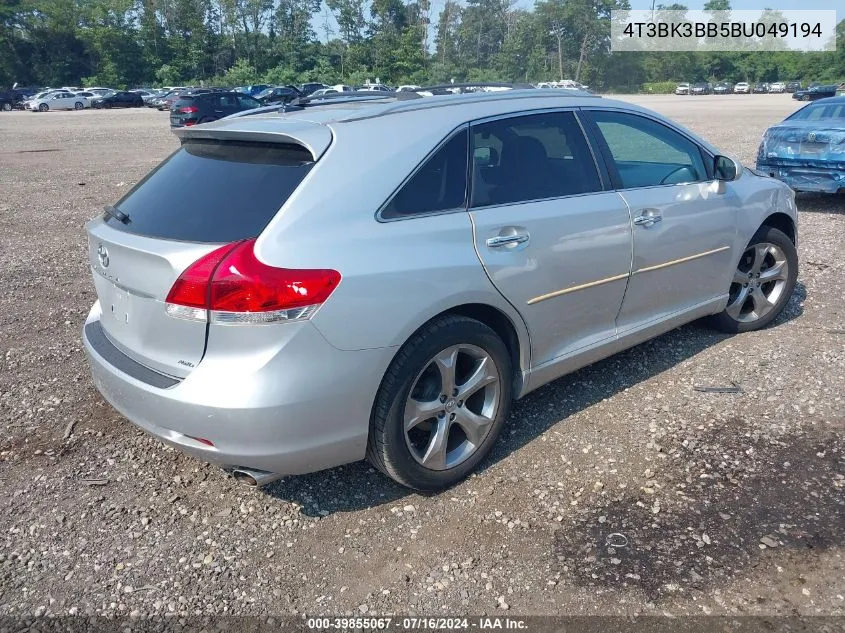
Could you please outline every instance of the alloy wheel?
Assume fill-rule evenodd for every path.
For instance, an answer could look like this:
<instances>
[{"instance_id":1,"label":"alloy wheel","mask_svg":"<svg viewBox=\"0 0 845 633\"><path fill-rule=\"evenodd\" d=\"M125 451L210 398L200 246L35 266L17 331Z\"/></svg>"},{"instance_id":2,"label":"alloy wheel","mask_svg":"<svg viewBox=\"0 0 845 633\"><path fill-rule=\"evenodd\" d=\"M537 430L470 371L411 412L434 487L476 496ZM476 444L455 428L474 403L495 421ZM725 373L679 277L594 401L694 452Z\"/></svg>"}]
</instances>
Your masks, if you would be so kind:
<instances>
[{"instance_id":1,"label":"alloy wheel","mask_svg":"<svg viewBox=\"0 0 845 633\"><path fill-rule=\"evenodd\" d=\"M726 310L727 314L737 321L747 323L763 318L773 310L783 295L789 276L789 266L786 254L779 246L768 242L762 242L748 246L742 256L730 287L728 304Z\"/></svg>"},{"instance_id":2,"label":"alloy wheel","mask_svg":"<svg viewBox=\"0 0 845 633\"><path fill-rule=\"evenodd\" d=\"M498 410L501 390L501 378L493 358L480 347L468 343L447 347L432 358L415 379L404 407L403 421L406 444L413 458L424 467L434 470L444 470L454 468L472 456L483 443L492 428Z\"/></svg>"}]
</instances>

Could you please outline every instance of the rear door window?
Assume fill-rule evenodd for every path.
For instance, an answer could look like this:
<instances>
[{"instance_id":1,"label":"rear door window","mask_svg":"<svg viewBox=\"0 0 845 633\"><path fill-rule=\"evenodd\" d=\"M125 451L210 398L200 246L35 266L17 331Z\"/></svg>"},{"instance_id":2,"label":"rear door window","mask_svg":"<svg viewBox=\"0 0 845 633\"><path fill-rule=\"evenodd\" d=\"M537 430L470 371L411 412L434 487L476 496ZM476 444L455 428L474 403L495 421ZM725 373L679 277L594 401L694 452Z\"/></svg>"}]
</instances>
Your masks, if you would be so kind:
<instances>
[{"instance_id":1,"label":"rear door window","mask_svg":"<svg viewBox=\"0 0 845 633\"><path fill-rule=\"evenodd\" d=\"M472 129L473 151L473 171L471 204L472 208L560 197L602 191L602 186L594 157L573 112L552 112L539 114L505 118L475 125Z\"/></svg>"},{"instance_id":2,"label":"rear door window","mask_svg":"<svg viewBox=\"0 0 845 633\"><path fill-rule=\"evenodd\" d=\"M105 215L106 224L117 230L154 238L205 243L225 243L258 236L315 164L309 151L299 145L202 140L190 140L141 181L115 206L130 218L127 224Z\"/></svg>"}]
</instances>

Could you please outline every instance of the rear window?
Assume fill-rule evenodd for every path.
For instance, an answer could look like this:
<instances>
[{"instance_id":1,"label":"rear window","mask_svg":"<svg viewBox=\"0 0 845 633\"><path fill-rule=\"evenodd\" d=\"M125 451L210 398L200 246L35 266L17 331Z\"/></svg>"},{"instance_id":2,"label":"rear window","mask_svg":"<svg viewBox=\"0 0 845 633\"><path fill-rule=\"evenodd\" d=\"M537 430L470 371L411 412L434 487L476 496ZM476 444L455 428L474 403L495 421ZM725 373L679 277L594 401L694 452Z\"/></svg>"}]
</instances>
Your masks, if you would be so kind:
<instances>
[{"instance_id":1,"label":"rear window","mask_svg":"<svg viewBox=\"0 0 845 633\"><path fill-rule=\"evenodd\" d=\"M309 151L299 145L199 140L190 140L141 181L114 206L129 217L128 223L123 223L108 215L104 216L105 222L114 229L139 235L171 240L212 243L225 243L258 236L315 164Z\"/></svg>"}]
</instances>

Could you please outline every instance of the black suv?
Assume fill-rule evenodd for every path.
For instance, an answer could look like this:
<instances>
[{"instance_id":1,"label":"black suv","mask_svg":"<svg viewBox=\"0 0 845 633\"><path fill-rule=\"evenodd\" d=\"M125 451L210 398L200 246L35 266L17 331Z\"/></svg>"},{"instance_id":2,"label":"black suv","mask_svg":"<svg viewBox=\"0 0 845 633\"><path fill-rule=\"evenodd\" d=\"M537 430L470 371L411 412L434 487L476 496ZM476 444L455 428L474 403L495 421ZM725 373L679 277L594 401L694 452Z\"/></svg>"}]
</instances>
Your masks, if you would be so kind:
<instances>
[{"instance_id":1,"label":"black suv","mask_svg":"<svg viewBox=\"0 0 845 633\"><path fill-rule=\"evenodd\" d=\"M251 96L234 91L226 92L209 92L188 95L182 94L173 104L170 111L170 122L171 128L185 127L204 123L216 120L235 113L260 107L261 103Z\"/></svg>"}]
</instances>

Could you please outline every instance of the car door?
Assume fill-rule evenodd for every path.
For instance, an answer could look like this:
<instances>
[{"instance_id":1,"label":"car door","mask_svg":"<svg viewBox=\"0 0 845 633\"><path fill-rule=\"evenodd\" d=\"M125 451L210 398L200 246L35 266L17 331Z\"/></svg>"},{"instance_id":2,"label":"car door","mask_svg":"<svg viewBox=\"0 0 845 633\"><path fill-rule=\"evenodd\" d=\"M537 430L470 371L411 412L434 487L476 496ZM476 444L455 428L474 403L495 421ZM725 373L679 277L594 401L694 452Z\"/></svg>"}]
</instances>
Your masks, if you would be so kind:
<instances>
[{"instance_id":1,"label":"car door","mask_svg":"<svg viewBox=\"0 0 845 633\"><path fill-rule=\"evenodd\" d=\"M239 111L238 101L236 95L232 94L222 94L217 98L218 105L215 111L218 115L218 119L235 113Z\"/></svg>"},{"instance_id":2,"label":"car door","mask_svg":"<svg viewBox=\"0 0 845 633\"><path fill-rule=\"evenodd\" d=\"M491 281L524 318L530 332L532 368L616 336L615 319L622 303L631 264L631 218L625 202L603 182L599 158L594 155L574 110L558 110L475 122L471 128L472 168L470 213L474 227L476 250Z\"/></svg>"},{"instance_id":3,"label":"car door","mask_svg":"<svg viewBox=\"0 0 845 633\"><path fill-rule=\"evenodd\" d=\"M53 97L53 101L50 105L52 109L65 109L73 107L73 95L69 93L65 92L60 92Z\"/></svg>"},{"instance_id":4,"label":"car door","mask_svg":"<svg viewBox=\"0 0 845 633\"><path fill-rule=\"evenodd\" d=\"M740 203L730 184L713 179L712 156L682 132L646 114L591 108L588 112L615 185L629 207L633 220L633 255L631 276L617 323L620 336L626 331L694 308L727 293L730 285L732 248L736 231L736 218Z\"/></svg>"}]
</instances>

